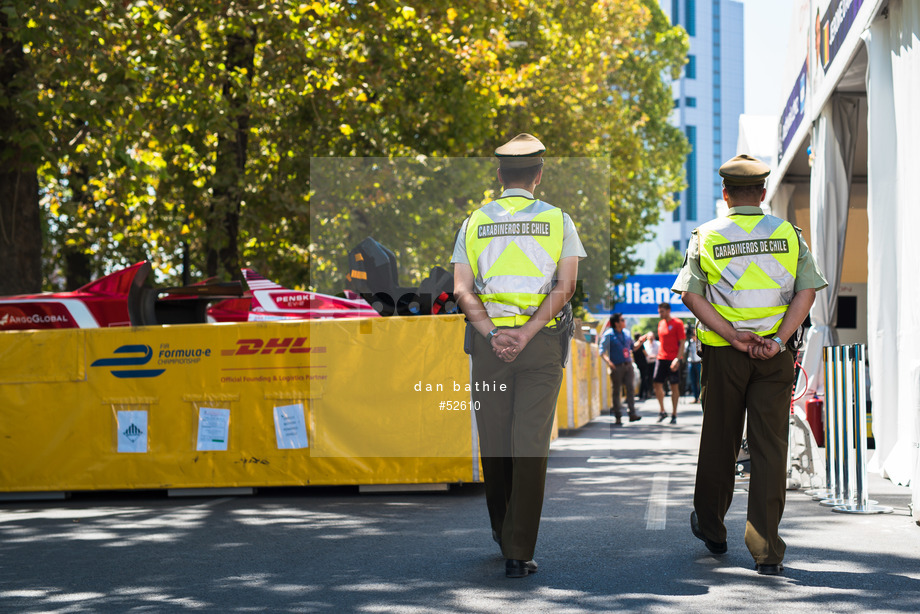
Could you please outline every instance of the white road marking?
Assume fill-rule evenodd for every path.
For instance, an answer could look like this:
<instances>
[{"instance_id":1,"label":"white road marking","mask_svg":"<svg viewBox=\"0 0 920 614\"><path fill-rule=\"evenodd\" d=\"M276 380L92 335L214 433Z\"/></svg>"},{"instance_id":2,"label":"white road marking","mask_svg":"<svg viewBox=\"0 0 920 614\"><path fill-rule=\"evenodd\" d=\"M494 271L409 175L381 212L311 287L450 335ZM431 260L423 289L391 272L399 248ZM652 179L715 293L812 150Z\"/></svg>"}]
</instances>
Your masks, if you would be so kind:
<instances>
[{"instance_id":1,"label":"white road marking","mask_svg":"<svg viewBox=\"0 0 920 614\"><path fill-rule=\"evenodd\" d=\"M655 473L652 480L652 486L648 501L646 516L646 530L665 530L667 517L669 472ZM662 433L660 448L663 449L670 447L671 435L671 429L665 428Z\"/></svg>"},{"instance_id":2,"label":"white road marking","mask_svg":"<svg viewBox=\"0 0 920 614\"><path fill-rule=\"evenodd\" d=\"M668 491L669 473L658 473L653 476L652 487L648 502L646 517L646 530L663 530L666 528L668 497Z\"/></svg>"}]
</instances>

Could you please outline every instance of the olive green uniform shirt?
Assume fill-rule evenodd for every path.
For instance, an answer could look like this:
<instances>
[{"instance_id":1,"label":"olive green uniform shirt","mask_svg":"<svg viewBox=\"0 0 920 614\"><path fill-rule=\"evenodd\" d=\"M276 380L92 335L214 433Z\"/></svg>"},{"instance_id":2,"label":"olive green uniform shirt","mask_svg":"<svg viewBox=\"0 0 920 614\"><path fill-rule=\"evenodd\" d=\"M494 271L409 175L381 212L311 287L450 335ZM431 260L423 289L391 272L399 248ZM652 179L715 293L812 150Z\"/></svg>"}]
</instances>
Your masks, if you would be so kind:
<instances>
[{"instance_id":1,"label":"olive green uniform shirt","mask_svg":"<svg viewBox=\"0 0 920 614\"><path fill-rule=\"evenodd\" d=\"M709 284L708 277L701 267L699 244L697 228L692 233L681 269L672 287L672 292L679 293L686 291L706 297L706 288ZM798 292L805 289L812 288L819 290L827 286L827 281L817 266L813 256L801 235L801 229L794 227L799 239L799 254L795 279L794 291ZM738 206L730 209L729 215L763 215L764 211L759 206Z\"/></svg>"}]
</instances>

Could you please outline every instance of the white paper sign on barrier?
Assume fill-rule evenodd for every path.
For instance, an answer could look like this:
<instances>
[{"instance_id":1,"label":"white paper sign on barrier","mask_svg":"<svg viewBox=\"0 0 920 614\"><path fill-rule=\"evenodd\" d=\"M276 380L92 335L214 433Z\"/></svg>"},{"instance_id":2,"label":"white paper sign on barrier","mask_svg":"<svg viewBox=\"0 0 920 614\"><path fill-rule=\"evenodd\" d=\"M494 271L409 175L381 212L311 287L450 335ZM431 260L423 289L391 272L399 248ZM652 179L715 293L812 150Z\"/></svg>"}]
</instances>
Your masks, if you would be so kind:
<instances>
[{"instance_id":1,"label":"white paper sign on barrier","mask_svg":"<svg viewBox=\"0 0 920 614\"><path fill-rule=\"evenodd\" d=\"M144 410L126 410L117 412L117 453L147 453L148 421L148 412Z\"/></svg>"},{"instance_id":2,"label":"white paper sign on barrier","mask_svg":"<svg viewBox=\"0 0 920 614\"><path fill-rule=\"evenodd\" d=\"M303 405L299 403L291 405L274 407L274 417L276 436L278 449L297 449L309 447Z\"/></svg>"},{"instance_id":3,"label":"white paper sign on barrier","mask_svg":"<svg viewBox=\"0 0 920 614\"><path fill-rule=\"evenodd\" d=\"M204 407L200 407L199 412L199 418L197 444L197 451L226 451L228 444L230 410Z\"/></svg>"}]
</instances>

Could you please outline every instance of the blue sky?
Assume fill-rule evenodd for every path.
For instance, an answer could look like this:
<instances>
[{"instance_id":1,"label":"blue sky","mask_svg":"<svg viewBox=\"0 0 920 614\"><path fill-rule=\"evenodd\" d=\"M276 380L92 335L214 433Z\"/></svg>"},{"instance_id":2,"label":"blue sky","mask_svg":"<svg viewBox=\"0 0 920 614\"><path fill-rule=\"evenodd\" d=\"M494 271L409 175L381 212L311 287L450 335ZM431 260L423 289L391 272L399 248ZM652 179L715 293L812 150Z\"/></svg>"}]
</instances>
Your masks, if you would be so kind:
<instances>
[{"instance_id":1,"label":"blue sky","mask_svg":"<svg viewBox=\"0 0 920 614\"><path fill-rule=\"evenodd\" d=\"M786 55L793 11L793 0L741 0L744 7L745 99L745 113L756 115L779 115L783 104L789 93L785 83Z\"/></svg>"}]
</instances>

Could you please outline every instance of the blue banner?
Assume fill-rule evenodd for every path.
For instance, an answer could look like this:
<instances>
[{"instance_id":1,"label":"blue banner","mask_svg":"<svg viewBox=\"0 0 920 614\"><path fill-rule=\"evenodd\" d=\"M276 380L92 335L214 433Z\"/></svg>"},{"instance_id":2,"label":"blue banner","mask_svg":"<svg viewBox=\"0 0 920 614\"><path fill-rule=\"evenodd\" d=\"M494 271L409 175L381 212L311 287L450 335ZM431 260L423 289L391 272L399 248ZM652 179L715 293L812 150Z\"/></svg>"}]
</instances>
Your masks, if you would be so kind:
<instances>
[{"instance_id":1,"label":"blue banner","mask_svg":"<svg viewBox=\"0 0 920 614\"><path fill-rule=\"evenodd\" d=\"M671 273L661 273L659 274L650 274L634 275L627 278L626 282L616 288L616 297L621 302L616 302L610 312L620 312L626 316L645 317L658 317L658 303L669 302L671 306L671 316L681 318L690 318L695 316L683 305L679 294L674 293L670 290L678 275Z\"/></svg>"},{"instance_id":2,"label":"blue banner","mask_svg":"<svg viewBox=\"0 0 920 614\"><path fill-rule=\"evenodd\" d=\"M832 0L822 18L819 10L816 17L815 34L816 54L825 75L834 60L863 4L863 0Z\"/></svg>"},{"instance_id":3,"label":"blue banner","mask_svg":"<svg viewBox=\"0 0 920 614\"><path fill-rule=\"evenodd\" d=\"M807 85L807 61L802 67L792 91L787 100L780 122L780 144L778 160L782 160L805 115L805 104Z\"/></svg>"}]
</instances>

